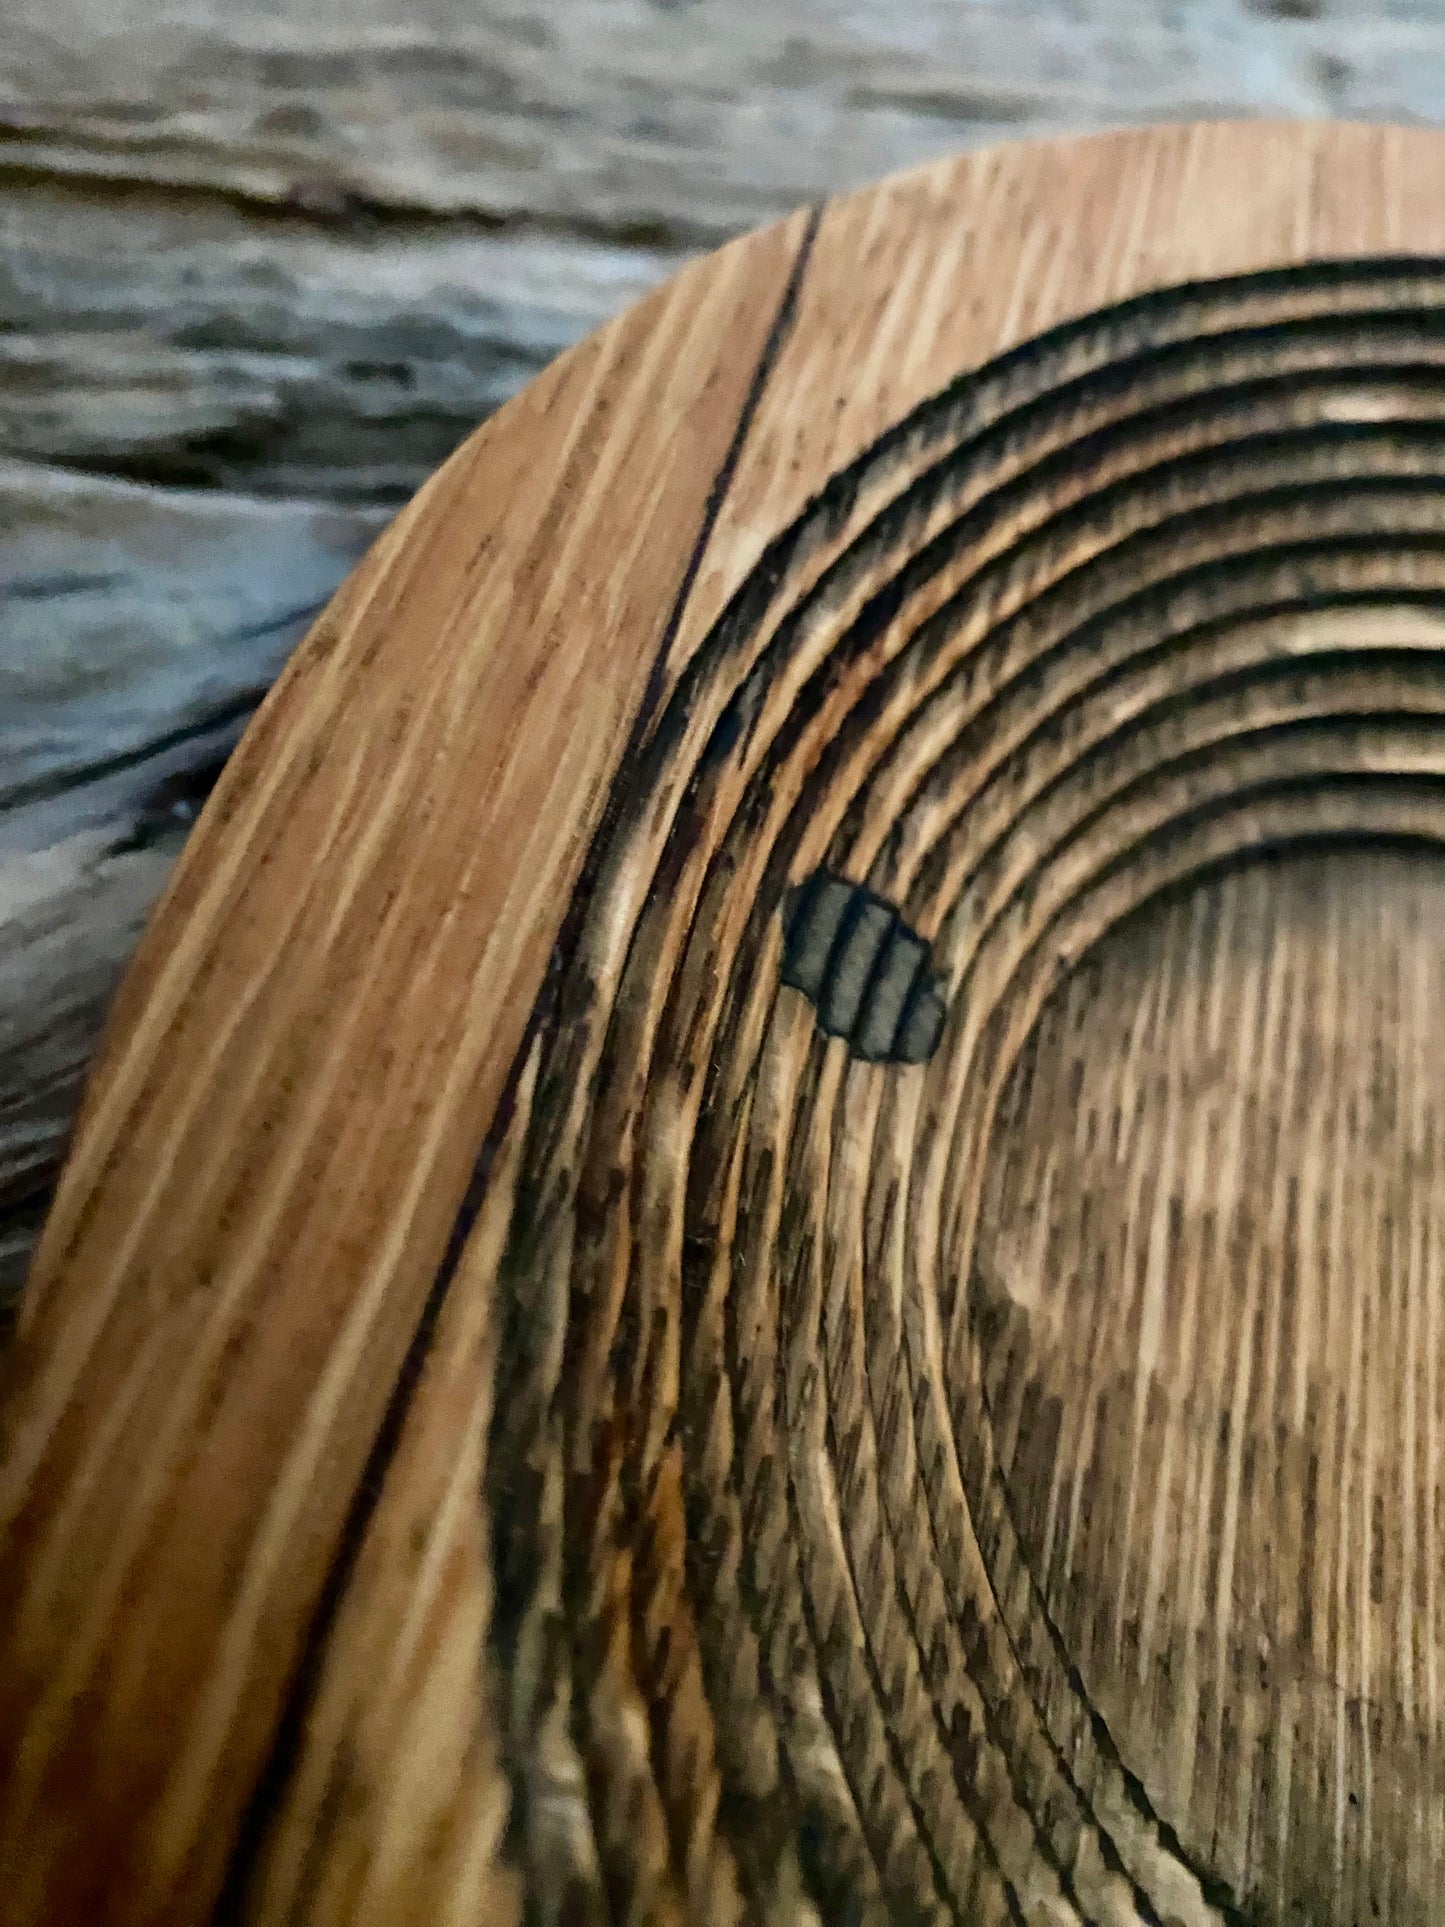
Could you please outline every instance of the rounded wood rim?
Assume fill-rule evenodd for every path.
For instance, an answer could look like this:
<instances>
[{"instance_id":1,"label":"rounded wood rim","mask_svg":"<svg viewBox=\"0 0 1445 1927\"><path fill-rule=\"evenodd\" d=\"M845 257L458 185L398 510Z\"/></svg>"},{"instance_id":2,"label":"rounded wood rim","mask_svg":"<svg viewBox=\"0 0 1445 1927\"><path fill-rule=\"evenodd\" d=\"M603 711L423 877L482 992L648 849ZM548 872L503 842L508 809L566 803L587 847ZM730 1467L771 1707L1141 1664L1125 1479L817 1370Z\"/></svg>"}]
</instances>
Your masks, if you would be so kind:
<instances>
[{"instance_id":1,"label":"rounded wood rim","mask_svg":"<svg viewBox=\"0 0 1445 1927\"><path fill-rule=\"evenodd\" d=\"M489 1676L490 1553L483 1505L491 1443L527 1462L505 1378L495 1423L485 1389L503 1332L491 1288L508 1242L514 1187L537 1176L527 1145L551 1061L540 1011L581 982L606 999L606 973L548 972L586 936L580 903L655 881L598 879L647 769L660 840L681 806L667 771L696 762L717 716L685 705L730 637L724 618L783 532L811 527L801 582L876 514L892 486L885 462L819 519L814 496L954 383L1050 331L1154 292L1329 261L1376 263L1387 276L1445 255L1444 136L1388 129L1252 125L1181 127L993 150L911 174L800 215L702 261L559 361L467 443L383 535L288 666L205 811L120 995L7 1363L0 1624L0 1748L17 1763L0 1790L0 1922L413 1917L405 1905L512 1907L499 1698L540 1677L524 1652L503 1684ZM749 1888L709 1823L671 1811L716 1770L697 1760L597 1825L642 1834L655 1918ZM1233 1917L1209 1874L1107 1790L1093 1816L1104 1868L1069 1919L1171 1901L1189 1922ZM638 1448L663 1499L647 1530L663 1545L687 1531L671 1464L676 1387L633 1338L636 1408L658 1416ZM881 1904L906 1879L873 1838L873 1864L846 1873ZM343 1821L332 1806L340 1758L372 1762ZM654 1659L668 1695L703 1691L685 1664ZM1248 835L1291 807L1286 793L1254 802ZM824 838L784 882L829 867ZM1397 830L1406 803L1360 805ZM684 1621L690 1606L661 1588L652 1604ZM1026 1029L1027 998L1006 1019L1012 1044ZM980 1126L963 1110L959 1169Z\"/></svg>"}]
</instances>

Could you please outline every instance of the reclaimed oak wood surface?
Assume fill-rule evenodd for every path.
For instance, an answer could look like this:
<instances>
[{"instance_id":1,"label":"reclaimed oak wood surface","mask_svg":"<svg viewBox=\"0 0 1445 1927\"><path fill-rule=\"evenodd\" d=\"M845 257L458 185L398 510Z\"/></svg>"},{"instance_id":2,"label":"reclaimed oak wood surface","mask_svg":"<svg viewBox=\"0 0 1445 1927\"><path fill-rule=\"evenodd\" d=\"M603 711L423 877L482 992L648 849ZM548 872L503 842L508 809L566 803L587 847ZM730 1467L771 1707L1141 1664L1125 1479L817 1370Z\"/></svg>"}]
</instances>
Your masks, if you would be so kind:
<instances>
[{"instance_id":1,"label":"reclaimed oak wood surface","mask_svg":"<svg viewBox=\"0 0 1445 1927\"><path fill-rule=\"evenodd\" d=\"M1303 115L1433 122L1445 97L1445 9L1439 0L1396 0L1366 8L1327 0L895 0L883 7L809 0L367 0L9 0L0 13L0 1307L18 1288L110 994L196 810L251 706L376 529L484 416L548 361L693 255L825 195L989 139L1199 116Z\"/></svg>"},{"instance_id":2,"label":"reclaimed oak wood surface","mask_svg":"<svg viewBox=\"0 0 1445 1927\"><path fill-rule=\"evenodd\" d=\"M555 364L463 447L386 530L286 668L222 775L125 981L6 1364L0 1480L0 1922L899 1921L1209 1925L1433 1921L1445 1876L1445 1632L1438 929L1445 825L1445 138L1384 129L1233 125L994 149L805 210L694 265ZM943 1029L910 1021L936 984Z\"/></svg>"}]
</instances>

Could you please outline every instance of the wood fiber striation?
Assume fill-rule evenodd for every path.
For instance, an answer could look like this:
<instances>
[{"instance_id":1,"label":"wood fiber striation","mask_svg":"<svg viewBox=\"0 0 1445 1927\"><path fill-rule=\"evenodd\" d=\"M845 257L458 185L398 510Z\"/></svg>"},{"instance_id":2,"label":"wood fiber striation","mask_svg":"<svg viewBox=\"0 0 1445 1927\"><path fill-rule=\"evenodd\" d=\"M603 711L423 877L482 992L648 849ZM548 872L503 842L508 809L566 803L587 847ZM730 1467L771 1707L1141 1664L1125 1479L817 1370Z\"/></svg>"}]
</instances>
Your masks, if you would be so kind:
<instances>
[{"instance_id":1,"label":"wood fiber striation","mask_svg":"<svg viewBox=\"0 0 1445 1927\"><path fill-rule=\"evenodd\" d=\"M1056 987L1141 906L1263 853L1324 842L1438 845L1445 828L1445 265L1378 259L1263 274L1149 295L1032 341L948 390L889 435L776 543L685 672L644 746L630 798L596 854L571 969L580 993L538 1034L540 1107L512 1120L521 1177L499 1268L502 1384L487 1487L498 1534L497 1665L509 1680L517 1859L553 1919L823 1919L1285 1925L1307 1894L1312 1920L1348 1927L1371 1888L1366 1854L1324 1888L1314 1870L1331 1845L1310 1775L1335 1772L1323 1723L1293 1737L1320 1754L1270 1791L1238 1785L1233 1751L1213 1754L1214 1792L1180 1800L1177 1774L1056 1595L1040 1498L1066 1477L1058 1391L998 1351L998 1308L971 1290L1001 1095ZM1403 1775L1385 1813L1392 1921L1426 1922L1445 1864L1428 1819L1445 1733L1424 1708L1374 1773ZM993 1239L1027 1235L1029 1188L989 1196ZM935 986L940 1036L910 1028L910 985ZM1057 1356L1090 1339L1054 1283ZM1167 1542L1188 1520L1158 1498L1152 1530Z\"/></svg>"},{"instance_id":2,"label":"wood fiber striation","mask_svg":"<svg viewBox=\"0 0 1445 1927\"><path fill-rule=\"evenodd\" d=\"M1433 1927L1444 1885L1445 1101L1436 1050L1445 793L1445 148L1426 133L1262 126L1176 128L973 155L820 207L703 260L554 364L435 473L327 608L227 764L121 995L10 1350L0 1488L0 1927L241 1927L944 1924L990 1927Z\"/></svg>"}]
</instances>

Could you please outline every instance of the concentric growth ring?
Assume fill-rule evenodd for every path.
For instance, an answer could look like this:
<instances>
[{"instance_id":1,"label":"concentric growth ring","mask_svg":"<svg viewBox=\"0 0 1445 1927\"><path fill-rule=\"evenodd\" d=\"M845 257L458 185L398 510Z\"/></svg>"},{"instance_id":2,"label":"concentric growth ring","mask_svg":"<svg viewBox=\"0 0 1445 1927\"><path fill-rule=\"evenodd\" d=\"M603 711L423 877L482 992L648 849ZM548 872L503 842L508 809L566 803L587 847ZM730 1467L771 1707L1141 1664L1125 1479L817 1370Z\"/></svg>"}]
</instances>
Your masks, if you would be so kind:
<instances>
[{"instance_id":1,"label":"concentric growth ring","mask_svg":"<svg viewBox=\"0 0 1445 1927\"><path fill-rule=\"evenodd\" d=\"M1368 261L1273 273L1148 296L1045 336L954 385L829 485L740 591L652 729L589 871L577 934L549 992L511 1129L519 1158L500 1268L504 1322L491 1459L501 1645L516 1784L516 1850L549 1917L773 1919L810 1902L823 1920L1220 1923L1260 1911L1157 1806L1146 1766L1120 1757L1030 1568L997 1461L968 1286L990 1133L1006 1078L1060 974L1147 897L1209 867L1299 839L1445 836L1445 264ZM865 885L929 942L948 1010L939 1048L923 1065L862 1061L781 978L784 901L820 868Z\"/></svg>"}]
</instances>

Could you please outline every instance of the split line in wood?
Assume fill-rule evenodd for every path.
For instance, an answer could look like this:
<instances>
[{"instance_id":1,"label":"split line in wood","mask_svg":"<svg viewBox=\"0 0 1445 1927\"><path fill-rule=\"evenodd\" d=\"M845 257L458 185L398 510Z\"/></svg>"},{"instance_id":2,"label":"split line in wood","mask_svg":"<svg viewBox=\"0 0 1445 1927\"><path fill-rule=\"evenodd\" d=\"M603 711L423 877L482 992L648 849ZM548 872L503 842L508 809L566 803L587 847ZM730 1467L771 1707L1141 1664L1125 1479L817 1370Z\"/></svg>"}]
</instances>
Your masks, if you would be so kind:
<instances>
[{"instance_id":1,"label":"split line in wood","mask_svg":"<svg viewBox=\"0 0 1445 1927\"><path fill-rule=\"evenodd\" d=\"M6 1369L0 1624L0 1922L916 1921L1178 1927L1430 1921L1445 1880L1442 1282L1444 1078L1431 1059L1445 771L1445 141L1390 129L1210 125L994 150L807 211L699 263L558 362L463 447L379 539L268 696L205 812L120 996ZM924 950L944 1008L936 1048L870 1050L867 1018L901 1039L907 996L883 977ZM788 911L819 872L855 887L812 963Z\"/></svg>"}]
</instances>

